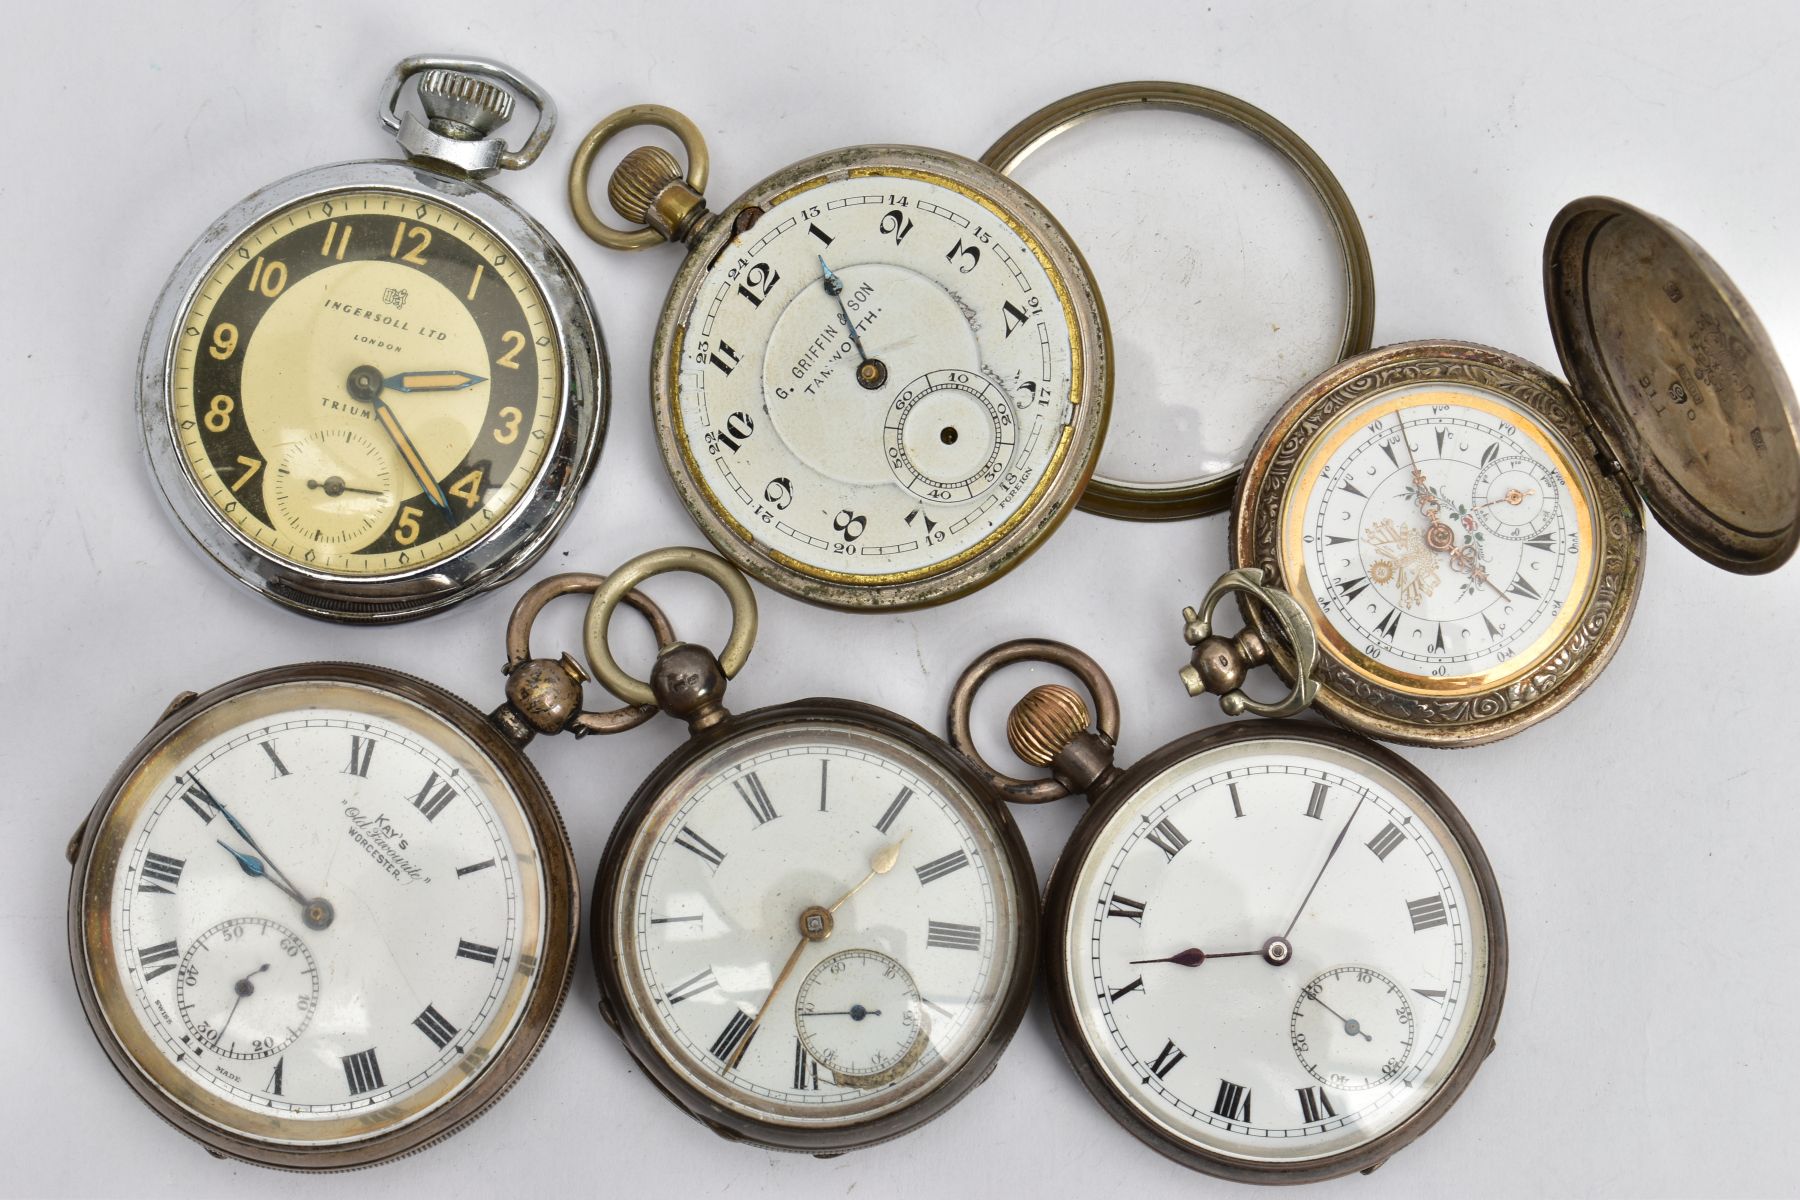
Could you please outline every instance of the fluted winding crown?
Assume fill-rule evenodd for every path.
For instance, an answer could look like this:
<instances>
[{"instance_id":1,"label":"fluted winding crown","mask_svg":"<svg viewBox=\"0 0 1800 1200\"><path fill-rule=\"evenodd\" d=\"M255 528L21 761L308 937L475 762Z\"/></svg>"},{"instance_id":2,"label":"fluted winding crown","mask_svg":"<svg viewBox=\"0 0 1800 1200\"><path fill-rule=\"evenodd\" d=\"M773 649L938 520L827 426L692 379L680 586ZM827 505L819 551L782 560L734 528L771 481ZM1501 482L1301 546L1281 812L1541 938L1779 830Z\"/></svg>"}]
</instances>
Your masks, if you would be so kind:
<instances>
[{"instance_id":1,"label":"fluted winding crown","mask_svg":"<svg viewBox=\"0 0 1800 1200\"><path fill-rule=\"evenodd\" d=\"M1045 684L1032 689L1015 704L1007 723L1008 743L1021 760L1036 766L1048 766L1070 741L1090 725L1090 714L1082 697L1071 688L1058 684Z\"/></svg>"}]
</instances>

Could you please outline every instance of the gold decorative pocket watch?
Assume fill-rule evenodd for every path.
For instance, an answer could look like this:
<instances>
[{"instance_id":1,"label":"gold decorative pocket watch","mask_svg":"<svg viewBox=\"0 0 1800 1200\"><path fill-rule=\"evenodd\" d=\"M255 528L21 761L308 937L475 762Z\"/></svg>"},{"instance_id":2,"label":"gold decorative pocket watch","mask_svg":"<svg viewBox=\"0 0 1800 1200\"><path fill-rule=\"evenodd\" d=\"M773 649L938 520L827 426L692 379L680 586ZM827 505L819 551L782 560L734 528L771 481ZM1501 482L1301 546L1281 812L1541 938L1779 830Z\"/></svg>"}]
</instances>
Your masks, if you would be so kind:
<instances>
[{"instance_id":1,"label":"gold decorative pocket watch","mask_svg":"<svg viewBox=\"0 0 1800 1200\"><path fill-rule=\"evenodd\" d=\"M970 764L941 740L887 710L842 699L810 699L732 715L721 706L726 682L745 663L755 631L755 602L744 576L715 554L682 549L651 552L622 565L595 596L587 623L587 656L600 683L629 704L655 704L688 724L692 736L641 784L611 834L596 881L591 933L603 1015L654 1082L687 1112L724 1137L777 1149L832 1155L900 1136L940 1114L988 1076L1025 1013L1035 969L1038 891L1030 859L1016 827ZM647 577L670 570L698 571L731 596L735 626L721 655L690 644L664 645L646 684L623 672L606 642L616 602Z\"/></svg>"},{"instance_id":2,"label":"gold decorative pocket watch","mask_svg":"<svg viewBox=\"0 0 1800 1200\"><path fill-rule=\"evenodd\" d=\"M1110 392L1109 337L1098 289L1079 253L1049 212L1002 174L960 155L909 146L858 146L817 155L774 173L714 215L702 200L709 165L703 138L687 117L649 104L609 115L584 140L571 170L570 201L583 230L607 248L637 251L670 239L690 246L660 317L649 378L659 445L682 502L722 554L769 585L805 600L848 609L901 608L946 602L984 585L1024 559L1072 510L1092 472L1107 420ZM689 154L686 176L670 154L650 145L625 155L607 189L614 208L641 228L628 233L605 225L593 211L587 188L595 155L616 133L646 123L676 131Z\"/></svg>"},{"instance_id":3,"label":"gold decorative pocket watch","mask_svg":"<svg viewBox=\"0 0 1800 1200\"><path fill-rule=\"evenodd\" d=\"M993 787L1015 802L1044 802L1081 792L1090 803L1053 872L1045 909L1044 950L1051 1010L1064 1049L1089 1092L1128 1132L1188 1168L1242 1182L1300 1184L1373 1169L1436 1123L1462 1095L1493 1048L1508 972L1506 928L1497 880L1474 833L1444 792L1397 755L1353 734L1312 723L1251 721L1188 734L1125 768L1112 762L1120 709L1109 680L1092 658L1062 643L1024 640L998 645L970 664L953 692L949 722L951 743L981 764L968 719L976 691L998 668L1021 662L1050 663L1077 675L1097 703L1097 729L1078 693L1057 683L1034 688L1013 707L1006 731L1015 754L1054 777L1025 781L983 766Z\"/></svg>"},{"instance_id":4,"label":"gold decorative pocket watch","mask_svg":"<svg viewBox=\"0 0 1800 1200\"><path fill-rule=\"evenodd\" d=\"M555 1021L573 971L580 901L573 852L547 788L520 749L537 733L611 731L648 720L653 707L581 712L577 671L568 663L529 657L530 622L550 597L599 587L595 576L562 576L531 589L520 602L508 632L508 702L486 716L443 689L388 669L344 663L303 664L259 672L175 701L125 761L70 844L69 945L77 988L94 1032L121 1075L159 1115L217 1155L294 1170L364 1167L415 1152L455 1132L501 1098L529 1066ZM674 638L658 609L630 595L664 644Z\"/></svg>"},{"instance_id":5,"label":"gold decorative pocket watch","mask_svg":"<svg viewBox=\"0 0 1800 1200\"><path fill-rule=\"evenodd\" d=\"M399 620L439 609L515 576L539 556L569 515L598 454L607 414L606 358L589 299L562 249L541 225L478 180L534 162L556 123L554 105L533 83L500 63L417 56L399 63L385 86L379 116L407 154L406 160L352 162L308 170L258 190L215 222L181 260L157 304L144 340L138 389L139 416L156 479L178 519L205 551L241 581L291 609L353 623ZM500 134L521 98L537 108L536 124L516 151ZM402 91L414 85L420 112L400 112Z\"/></svg>"},{"instance_id":6,"label":"gold decorative pocket watch","mask_svg":"<svg viewBox=\"0 0 1800 1200\"><path fill-rule=\"evenodd\" d=\"M1800 419L1787 377L1757 319L1730 280L1698 246L1668 223L1613 199L1571 202L1552 223L1545 247L1545 287L1553 331L1570 385L1506 352L1460 342L1413 342L1372 350L1327 370L1299 391L1270 422L1243 474L1231 520L1232 570L1187 617L1186 639L1196 648L1183 676L1190 693L1221 692L1228 712L1293 713L1312 701L1341 723L1375 736L1413 744L1470 745L1506 736L1562 709L1604 668L1622 638L1638 593L1644 544L1643 504L1684 545L1724 569L1752 574L1779 568L1800 541ZM1257 704L1240 689L1246 668L1268 661L1294 686L1280 703ZM1212 612L1226 592L1237 592L1250 628L1233 640L1213 635Z\"/></svg>"}]
</instances>

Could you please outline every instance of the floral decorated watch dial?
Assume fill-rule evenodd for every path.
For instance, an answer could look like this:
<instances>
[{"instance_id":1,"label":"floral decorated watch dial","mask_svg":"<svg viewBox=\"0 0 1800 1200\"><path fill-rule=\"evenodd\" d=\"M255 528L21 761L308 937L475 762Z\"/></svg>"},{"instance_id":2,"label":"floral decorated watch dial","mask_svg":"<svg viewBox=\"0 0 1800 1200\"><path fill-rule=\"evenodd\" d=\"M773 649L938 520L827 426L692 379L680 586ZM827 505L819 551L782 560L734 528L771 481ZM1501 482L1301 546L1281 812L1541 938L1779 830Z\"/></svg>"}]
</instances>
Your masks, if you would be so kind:
<instances>
[{"instance_id":1,"label":"floral decorated watch dial","mask_svg":"<svg viewBox=\"0 0 1800 1200\"><path fill-rule=\"evenodd\" d=\"M1391 686L1423 694L1483 691L1526 673L1569 633L1594 580L1596 535L1592 511L1570 449L1559 435L1534 414L1495 392L1436 387L1395 388L1347 409L1313 437L1300 462L1282 515L1280 547L1290 589L1312 617L1325 642L1340 658Z\"/></svg>"},{"instance_id":2,"label":"floral decorated watch dial","mask_svg":"<svg viewBox=\"0 0 1800 1200\"><path fill-rule=\"evenodd\" d=\"M780 724L725 740L688 765L661 793L631 836L614 894L611 939L631 1019L680 1078L715 1103L763 1123L797 1130L871 1121L924 1099L989 1039L1019 966L1017 881L984 804L926 755L890 735L846 721Z\"/></svg>"},{"instance_id":3,"label":"floral decorated watch dial","mask_svg":"<svg viewBox=\"0 0 1800 1200\"><path fill-rule=\"evenodd\" d=\"M1063 936L1061 971L1080 1044L1115 1096L1167 1139L1215 1163L1290 1164L1351 1154L1412 1119L1435 1100L1467 1057L1486 1053L1470 1041L1488 997L1492 931L1468 850L1420 793L1374 760L1337 745L1274 736L1231 741L1178 760L1137 787L1108 816L1076 869Z\"/></svg>"}]
</instances>

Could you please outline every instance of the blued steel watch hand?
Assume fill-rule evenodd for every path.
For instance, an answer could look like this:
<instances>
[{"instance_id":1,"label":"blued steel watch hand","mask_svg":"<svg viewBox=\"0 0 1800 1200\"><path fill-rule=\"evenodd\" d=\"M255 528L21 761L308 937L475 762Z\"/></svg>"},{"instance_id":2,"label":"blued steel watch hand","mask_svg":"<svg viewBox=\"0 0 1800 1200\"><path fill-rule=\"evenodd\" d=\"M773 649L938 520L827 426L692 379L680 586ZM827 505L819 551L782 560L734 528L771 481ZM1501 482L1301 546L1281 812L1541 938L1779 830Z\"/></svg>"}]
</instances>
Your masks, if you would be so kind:
<instances>
[{"instance_id":1,"label":"blued steel watch hand","mask_svg":"<svg viewBox=\"0 0 1800 1200\"><path fill-rule=\"evenodd\" d=\"M1284 941L1291 935L1293 929L1304 912L1322 877L1344 841L1350 827L1359 811L1365 797L1359 796L1356 804L1333 843L1326 857L1284 933L1282 937Z\"/></svg>"},{"instance_id":2,"label":"blued steel watch hand","mask_svg":"<svg viewBox=\"0 0 1800 1200\"><path fill-rule=\"evenodd\" d=\"M844 286L841 280L831 269L822 255L817 255L823 275L823 281L826 292L835 299L854 346L862 362L866 363L871 360L862 343L854 322L849 313L843 297Z\"/></svg>"},{"instance_id":3,"label":"blued steel watch hand","mask_svg":"<svg viewBox=\"0 0 1800 1200\"><path fill-rule=\"evenodd\" d=\"M407 393L463 390L486 381L486 377L477 376L464 371L409 371L387 377L381 382L384 389Z\"/></svg>"},{"instance_id":4,"label":"blued steel watch hand","mask_svg":"<svg viewBox=\"0 0 1800 1200\"><path fill-rule=\"evenodd\" d=\"M245 874L255 878L264 878L285 892L304 908L309 901L280 876L268 874L263 861L256 856L239 851L220 840L215 839L218 844L234 857Z\"/></svg>"},{"instance_id":5,"label":"blued steel watch hand","mask_svg":"<svg viewBox=\"0 0 1800 1200\"><path fill-rule=\"evenodd\" d=\"M861 361L856 373L859 384L869 390L877 389L886 381L888 372L884 363L868 354L861 340L859 333L843 298L844 284L826 262L822 255L817 255L823 275L825 291L835 299L854 347Z\"/></svg>"}]
</instances>

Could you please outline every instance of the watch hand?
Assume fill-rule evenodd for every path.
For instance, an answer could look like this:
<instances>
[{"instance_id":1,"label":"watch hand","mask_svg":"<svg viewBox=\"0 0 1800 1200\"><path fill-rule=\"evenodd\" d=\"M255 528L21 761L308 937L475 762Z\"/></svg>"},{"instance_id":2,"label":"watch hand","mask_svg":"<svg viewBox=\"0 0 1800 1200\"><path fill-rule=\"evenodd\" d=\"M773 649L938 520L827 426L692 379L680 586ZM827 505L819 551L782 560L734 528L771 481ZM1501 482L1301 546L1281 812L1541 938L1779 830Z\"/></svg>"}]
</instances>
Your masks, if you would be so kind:
<instances>
[{"instance_id":1,"label":"watch hand","mask_svg":"<svg viewBox=\"0 0 1800 1200\"><path fill-rule=\"evenodd\" d=\"M882 1016L882 1010L873 1010L857 1005L848 1010L836 1011L809 1011L801 1015L810 1016L849 1016L858 1021L870 1016Z\"/></svg>"},{"instance_id":2,"label":"watch hand","mask_svg":"<svg viewBox=\"0 0 1800 1200\"><path fill-rule=\"evenodd\" d=\"M804 950L813 939L803 934L778 974L763 1004L757 1011L726 1065L731 1069L736 1068L770 1006L793 971Z\"/></svg>"},{"instance_id":3,"label":"watch hand","mask_svg":"<svg viewBox=\"0 0 1800 1200\"><path fill-rule=\"evenodd\" d=\"M331 476L322 482L309 479L307 483L309 490L322 490L329 496L335 497L348 492L376 496L385 495L383 491L349 486L339 476Z\"/></svg>"},{"instance_id":4,"label":"watch hand","mask_svg":"<svg viewBox=\"0 0 1800 1200\"><path fill-rule=\"evenodd\" d=\"M1243 951L1223 953L1207 953L1194 946L1171 956L1144 960L1131 960L1131 965L1167 963L1185 967L1196 967L1210 959L1262 955L1262 950Z\"/></svg>"},{"instance_id":5,"label":"watch hand","mask_svg":"<svg viewBox=\"0 0 1800 1200\"><path fill-rule=\"evenodd\" d=\"M221 840L215 839L219 845L234 857L245 874L257 878L264 878L282 890L304 907L308 902L303 896L282 878L267 873L264 862L255 856L238 851Z\"/></svg>"},{"instance_id":6,"label":"watch hand","mask_svg":"<svg viewBox=\"0 0 1800 1200\"><path fill-rule=\"evenodd\" d=\"M887 377L887 368L880 360L871 358L865 348L842 295L844 288L843 282L829 266L821 254L817 256L822 271L825 290L836 302L854 347L861 361L857 373L858 382L866 389L873 390L883 386Z\"/></svg>"},{"instance_id":7,"label":"watch hand","mask_svg":"<svg viewBox=\"0 0 1800 1200\"><path fill-rule=\"evenodd\" d=\"M1372 1037L1361 1029L1360 1022L1355 1019L1345 1017L1323 1001L1316 992L1308 989L1302 989L1303 995L1315 1002L1326 1011L1343 1023L1346 1034L1353 1036L1361 1036L1366 1041L1373 1042Z\"/></svg>"},{"instance_id":8,"label":"watch hand","mask_svg":"<svg viewBox=\"0 0 1800 1200\"><path fill-rule=\"evenodd\" d=\"M214 1035L213 1044L216 1048L223 1039L225 1032L244 998L254 993L254 987L250 982L252 977L270 969L270 964L265 963L256 970L251 972L233 984L236 996L233 1005L226 1018Z\"/></svg>"},{"instance_id":9,"label":"watch hand","mask_svg":"<svg viewBox=\"0 0 1800 1200\"><path fill-rule=\"evenodd\" d=\"M907 834L903 834L899 840L875 853L870 860L870 870L862 879L826 910L833 913L876 877L890 872L897 863L902 845L910 834L910 829Z\"/></svg>"},{"instance_id":10,"label":"watch hand","mask_svg":"<svg viewBox=\"0 0 1800 1200\"><path fill-rule=\"evenodd\" d=\"M477 376L463 371L411 371L390 376L381 381L384 389L407 393L464 390L485 381L486 377Z\"/></svg>"},{"instance_id":11,"label":"watch hand","mask_svg":"<svg viewBox=\"0 0 1800 1200\"><path fill-rule=\"evenodd\" d=\"M1284 941L1290 934L1304 912L1326 870L1344 841L1351 824L1359 811L1364 798L1360 796L1349 817L1335 840L1282 937Z\"/></svg>"},{"instance_id":12,"label":"watch hand","mask_svg":"<svg viewBox=\"0 0 1800 1200\"><path fill-rule=\"evenodd\" d=\"M1523 491L1516 489L1510 489L1501 496L1473 507L1470 511L1477 511L1498 503L1504 503L1515 506L1522 503L1525 498L1535 494L1535 489L1527 489Z\"/></svg>"},{"instance_id":13,"label":"watch hand","mask_svg":"<svg viewBox=\"0 0 1800 1200\"><path fill-rule=\"evenodd\" d=\"M447 515L451 512L447 499L438 484L433 478L421 455L404 430L390 407L378 398L373 401L376 416L400 450L403 458L409 470L420 484L428 498Z\"/></svg>"},{"instance_id":14,"label":"watch hand","mask_svg":"<svg viewBox=\"0 0 1800 1200\"><path fill-rule=\"evenodd\" d=\"M451 512L447 498L432 475L422 456L389 406L381 398L380 393L385 384L383 377L373 367L361 366L352 371L345 384L351 398L370 404L376 417L397 447L409 471L420 485L427 498L448 516Z\"/></svg>"},{"instance_id":15,"label":"watch hand","mask_svg":"<svg viewBox=\"0 0 1800 1200\"><path fill-rule=\"evenodd\" d=\"M791 974L808 944L813 941L821 941L830 935L830 922L820 920L819 909L809 907L801 916L801 937L786 961L726 1065L731 1069L735 1069L769 1008ZM876 877L890 872L898 861L901 847L911 830L897 841L875 852L871 858L869 872L833 904L823 910L827 918Z\"/></svg>"}]
</instances>

